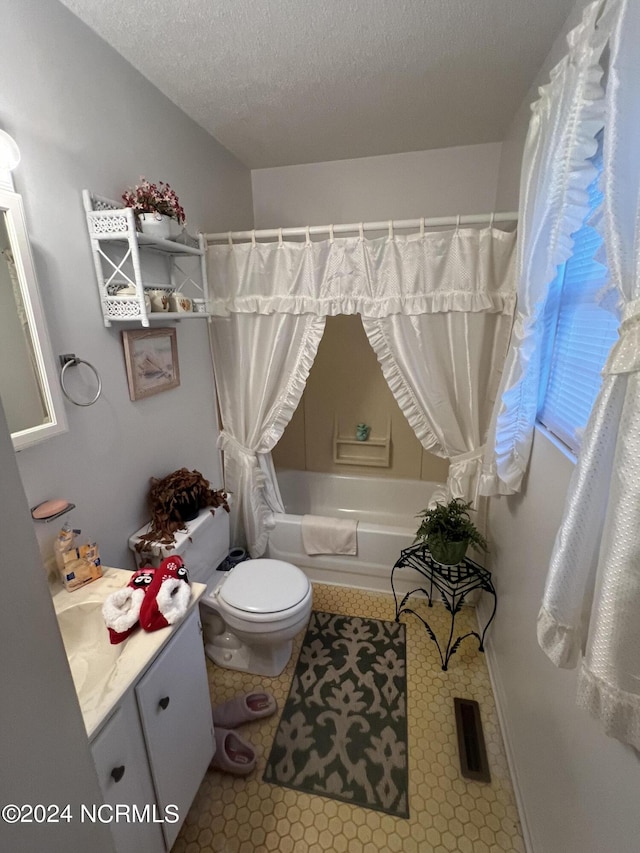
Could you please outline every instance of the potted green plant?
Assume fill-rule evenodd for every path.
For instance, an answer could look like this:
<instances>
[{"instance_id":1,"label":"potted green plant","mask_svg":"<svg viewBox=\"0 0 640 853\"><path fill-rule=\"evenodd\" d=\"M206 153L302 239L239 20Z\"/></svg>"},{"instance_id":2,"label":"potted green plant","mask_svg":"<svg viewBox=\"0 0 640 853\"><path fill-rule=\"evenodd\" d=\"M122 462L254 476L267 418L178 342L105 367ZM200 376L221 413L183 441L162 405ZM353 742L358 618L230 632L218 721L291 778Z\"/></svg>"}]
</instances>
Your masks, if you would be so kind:
<instances>
[{"instance_id":1,"label":"potted green plant","mask_svg":"<svg viewBox=\"0 0 640 853\"><path fill-rule=\"evenodd\" d=\"M136 546L137 551L144 551L147 543L158 543L169 546L175 542L174 532L184 528L186 522L196 517L200 509L207 507L215 508L222 507L228 512L227 494L222 490L213 490L210 484L199 471L181 468L161 479L151 478L151 487L148 494L148 502L151 513L150 531L141 536Z\"/></svg>"},{"instance_id":2,"label":"potted green plant","mask_svg":"<svg viewBox=\"0 0 640 853\"><path fill-rule=\"evenodd\" d=\"M459 498L454 498L447 504L436 503L433 508L423 510L417 515L423 519L416 533L416 541L424 541L434 560L445 565L455 565L463 560L469 545L473 545L483 551L487 551L487 542L471 520L470 512L471 502L466 502Z\"/></svg>"}]
</instances>

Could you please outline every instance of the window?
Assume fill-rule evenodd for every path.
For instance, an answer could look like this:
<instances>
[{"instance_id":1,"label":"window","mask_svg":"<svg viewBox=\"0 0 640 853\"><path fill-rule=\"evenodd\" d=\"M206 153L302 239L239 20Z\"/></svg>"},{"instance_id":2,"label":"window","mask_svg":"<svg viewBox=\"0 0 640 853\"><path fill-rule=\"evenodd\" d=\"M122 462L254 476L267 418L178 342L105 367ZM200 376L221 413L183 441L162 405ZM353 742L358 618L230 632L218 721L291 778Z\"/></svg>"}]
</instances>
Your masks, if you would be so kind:
<instances>
[{"instance_id":1,"label":"window","mask_svg":"<svg viewBox=\"0 0 640 853\"><path fill-rule=\"evenodd\" d=\"M600 293L607 282L608 274L606 267L594 259L603 242L596 229L589 224L603 197L597 185L602 169L602 141L593 160L598 169L598 176L588 189L589 208L585 216L583 226L572 235L574 243L572 256L560 268L551 288L546 310L546 357L544 361L542 383L542 398L539 402L538 420L575 453L579 450L582 435L601 384L601 371L610 350L617 337L619 319L612 310L601 303Z\"/></svg>"}]
</instances>

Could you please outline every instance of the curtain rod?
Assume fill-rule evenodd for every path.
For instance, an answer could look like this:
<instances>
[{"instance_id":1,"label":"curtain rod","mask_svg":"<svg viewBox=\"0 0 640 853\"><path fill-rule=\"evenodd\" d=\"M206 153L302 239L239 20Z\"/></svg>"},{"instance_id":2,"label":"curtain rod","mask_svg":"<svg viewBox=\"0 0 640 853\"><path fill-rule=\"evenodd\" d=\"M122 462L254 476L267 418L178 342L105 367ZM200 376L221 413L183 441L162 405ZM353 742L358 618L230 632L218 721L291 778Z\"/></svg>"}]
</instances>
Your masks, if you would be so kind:
<instances>
[{"instance_id":1,"label":"curtain rod","mask_svg":"<svg viewBox=\"0 0 640 853\"><path fill-rule=\"evenodd\" d=\"M477 214L401 220L392 220L373 222L315 226L290 227L286 228L224 232L203 235L207 243L232 240L247 240L265 238L273 238L327 234L343 234L347 232L397 230L465 225L473 225L487 223L517 222L518 218L518 212Z\"/></svg>"}]
</instances>

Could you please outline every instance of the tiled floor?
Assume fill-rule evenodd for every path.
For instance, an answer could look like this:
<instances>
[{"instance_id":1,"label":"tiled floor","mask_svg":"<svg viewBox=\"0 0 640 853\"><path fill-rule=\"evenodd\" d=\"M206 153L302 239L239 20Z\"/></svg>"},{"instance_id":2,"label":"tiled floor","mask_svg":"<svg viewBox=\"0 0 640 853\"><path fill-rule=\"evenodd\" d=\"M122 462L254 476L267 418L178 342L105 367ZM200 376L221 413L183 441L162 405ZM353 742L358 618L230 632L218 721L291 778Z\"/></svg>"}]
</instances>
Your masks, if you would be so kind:
<instances>
[{"instance_id":1,"label":"tiled floor","mask_svg":"<svg viewBox=\"0 0 640 853\"><path fill-rule=\"evenodd\" d=\"M171 853L261 853L272 850L282 853L382 853L397 851L428 853L504 853L525 853L485 660L473 638L466 639L450 662L449 672L442 672L437 650L421 623L411 615L401 617L407 625L410 819L393 818L383 813L263 783L262 776L280 715L243 726L240 733L255 745L260 759L252 775L243 779L215 771L208 771ZM490 784L470 782L460 776L453 706L454 695L479 701L492 779ZM314 610L392 620L395 612L392 596L333 586L314 585ZM269 689L283 708L304 631L295 641L293 657L281 677L265 679L208 665L211 695L214 704L251 689ZM451 618L440 604L430 610L421 602L438 637L446 637ZM461 634L476 627L474 610L463 608L455 623Z\"/></svg>"}]
</instances>

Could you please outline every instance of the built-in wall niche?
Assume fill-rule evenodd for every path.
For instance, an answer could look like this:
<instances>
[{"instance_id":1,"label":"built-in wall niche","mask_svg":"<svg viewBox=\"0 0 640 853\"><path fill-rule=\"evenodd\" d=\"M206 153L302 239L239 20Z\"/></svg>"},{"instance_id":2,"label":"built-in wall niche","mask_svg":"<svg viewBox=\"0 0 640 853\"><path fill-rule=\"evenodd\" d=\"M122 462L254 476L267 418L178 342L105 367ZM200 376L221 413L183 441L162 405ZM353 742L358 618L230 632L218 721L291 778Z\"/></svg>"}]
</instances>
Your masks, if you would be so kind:
<instances>
[{"instance_id":1,"label":"built-in wall niche","mask_svg":"<svg viewBox=\"0 0 640 853\"><path fill-rule=\"evenodd\" d=\"M383 435L367 434L365 438L358 438L358 429L350 433L345 433L341 428L339 418L336 414L334 423L333 446L333 463L341 465L355 465L379 468L390 468L391 450L391 417L387 417L387 425Z\"/></svg>"},{"instance_id":2,"label":"built-in wall niche","mask_svg":"<svg viewBox=\"0 0 640 853\"><path fill-rule=\"evenodd\" d=\"M3 357L0 361L0 395L15 449L21 450L65 431L67 427L59 381L48 334L32 257L21 196L7 189L0 188L0 337L2 341Z\"/></svg>"}]
</instances>

